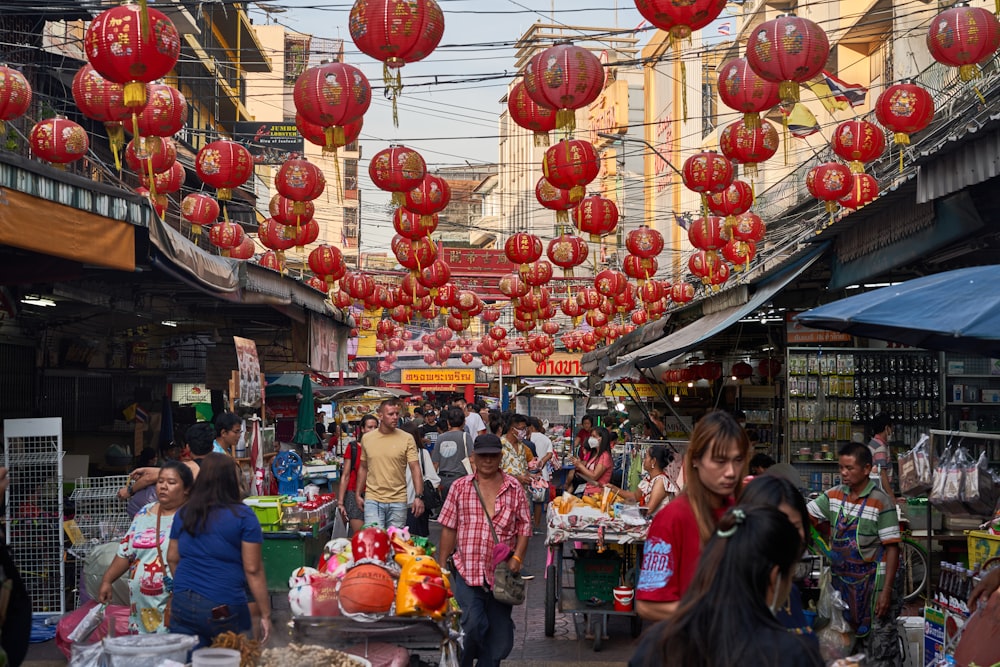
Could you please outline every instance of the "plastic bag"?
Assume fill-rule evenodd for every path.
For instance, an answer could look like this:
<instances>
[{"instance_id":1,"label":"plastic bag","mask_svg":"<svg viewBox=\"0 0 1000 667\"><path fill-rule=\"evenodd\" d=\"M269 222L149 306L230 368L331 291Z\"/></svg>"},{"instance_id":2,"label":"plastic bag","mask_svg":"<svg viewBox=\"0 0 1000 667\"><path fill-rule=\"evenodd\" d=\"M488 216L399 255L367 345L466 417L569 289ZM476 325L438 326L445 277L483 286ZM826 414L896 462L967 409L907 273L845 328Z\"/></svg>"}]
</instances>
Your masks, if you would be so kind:
<instances>
[{"instance_id":1,"label":"plastic bag","mask_svg":"<svg viewBox=\"0 0 1000 667\"><path fill-rule=\"evenodd\" d=\"M455 641L446 641L442 643L441 657L439 663L439 667L459 667L459 650Z\"/></svg>"},{"instance_id":2,"label":"plastic bag","mask_svg":"<svg viewBox=\"0 0 1000 667\"><path fill-rule=\"evenodd\" d=\"M855 633L846 620L844 614L848 607L841 597L840 592L834 589L831 584L828 588L821 592L820 605L824 605L823 594L828 590L826 604L830 622L815 633L820 645L820 651L825 663L848 657L852 652L855 639Z\"/></svg>"},{"instance_id":3,"label":"plastic bag","mask_svg":"<svg viewBox=\"0 0 1000 667\"><path fill-rule=\"evenodd\" d=\"M961 497L963 504L970 513L980 516L987 516L991 514L996 503L994 482L989 470L989 463L985 450L977 460L965 468Z\"/></svg>"},{"instance_id":4,"label":"plastic bag","mask_svg":"<svg viewBox=\"0 0 1000 667\"><path fill-rule=\"evenodd\" d=\"M69 642L81 642L86 641L102 622L104 618L107 605L103 604L99 604L88 611L68 636Z\"/></svg>"},{"instance_id":5,"label":"plastic bag","mask_svg":"<svg viewBox=\"0 0 1000 667\"><path fill-rule=\"evenodd\" d=\"M68 667L104 667L106 662L102 643L99 641L93 644L72 644L70 659L69 658Z\"/></svg>"},{"instance_id":6,"label":"plastic bag","mask_svg":"<svg viewBox=\"0 0 1000 667\"><path fill-rule=\"evenodd\" d=\"M930 438L927 434L923 434L915 445L908 451L898 457L900 490L903 496L912 497L925 495L932 487L933 477L928 450Z\"/></svg>"},{"instance_id":7,"label":"plastic bag","mask_svg":"<svg viewBox=\"0 0 1000 667\"><path fill-rule=\"evenodd\" d=\"M960 447L953 452L947 448L934 472L934 481L930 496L930 502L944 513L951 515L965 514L966 511L961 499L961 491L963 483L964 463L968 462L967 453L963 455L964 449Z\"/></svg>"}]
</instances>

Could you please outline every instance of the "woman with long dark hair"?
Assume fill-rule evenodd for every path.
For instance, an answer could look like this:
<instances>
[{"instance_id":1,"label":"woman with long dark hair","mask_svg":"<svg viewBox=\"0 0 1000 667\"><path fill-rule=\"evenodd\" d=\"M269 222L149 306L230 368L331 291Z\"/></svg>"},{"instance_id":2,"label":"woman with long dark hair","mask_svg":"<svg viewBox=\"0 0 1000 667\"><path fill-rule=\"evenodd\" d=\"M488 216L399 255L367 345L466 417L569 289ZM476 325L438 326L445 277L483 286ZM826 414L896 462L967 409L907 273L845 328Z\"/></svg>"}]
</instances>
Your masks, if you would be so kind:
<instances>
[{"instance_id":1,"label":"woman with long dark hair","mask_svg":"<svg viewBox=\"0 0 1000 667\"><path fill-rule=\"evenodd\" d=\"M791 585L791 578L802 551L802 544L797 531L783 512L774 507L754 506L729 510L719 521L715 532L706 545L693 580L671 620L652 626L629 663L633 667L672 665L716 667L819 667L824 664L817 647L801 636L788 632L774 617L774 610L783 605Z\"/></svg>"},{"instance_id":2,"label":"woman with long dark hair","mask_svg":"<svg viewBox=\"0 0 1000 667\"><path fill-rule=\"evenodd\" d=\"M693 430L684 460L685 487L679 496L655 516L648 532L639 579L636 589L636 611L646 620L663 620L672 616L695 573L702 547L714 533L717 520L735 501L742 489L742 481L746 474L749 443L744 429L725 411L711 411L700 419Z\"/></svg>"},{"instance_id":3,"label":"woman with long dark hair","mask_svg":"<svg viewBox=\"0 0 1000 667\"><path fill-rule=\"evenodd\" d=\"M270 604L262 561L262 529L254 512L241 502L240 471L234 460L225 455L213 453L205 456L187 503L179 512L171 530L168 560L174 575L169 627L171 632L199 636L201 646L208 645L217 634L229 631L246 634L252 630L252 619L246 593L248 586L260 612L260 640L265 642L271 633Z\"/></svg>"},{"instance_id":4,"label":"woman with long dark hair","mask_svg":"<svg viewBox=\"0 0 1000 667\"><path fill-rule=\"evenodd\" d=\"M673 455L667 445L650 445L644 451L642 461L642 467L649 477L640 482L637 490L632 492L610 484L606 485L627 501L641 502L646 507L648 516L654 516L658 511L672 500L677 492L676 483L666 474L666 468L673 462Z\"/></svg>"},{"instance_id":5,"label":"woman with long dark hair","mask_svg":"<svg viewBox=\"0 0 1000 667\"><path fill-rule=\"evenodd\" d=\"M592 429L584 445L586 455L582 453L580 458L572 458L574 476L585 481L584 495L592 495L601 493L604 485L610 482L614 466L610 443L610 434L606 428L598 426Z\"/></svg>"},{"instance_id":6,"label":"woman with long dark hair","mask_svg":"<svg viewBox=\"0 0 1000 667\"><path fill-rule=\"evenodd\" d=\"M363 508L358 507L356 499L357 481L357 473L361 453L360 440L365 433L376 430L379 423L377 417L371 414L365 414L357 426L356 437L346 446L342 474L342 479L339 489L339 497L338 506L343 519L349 523L350 534L355 534L362 529L364 522L364 513Z\"/></svg>"}]
</instances>

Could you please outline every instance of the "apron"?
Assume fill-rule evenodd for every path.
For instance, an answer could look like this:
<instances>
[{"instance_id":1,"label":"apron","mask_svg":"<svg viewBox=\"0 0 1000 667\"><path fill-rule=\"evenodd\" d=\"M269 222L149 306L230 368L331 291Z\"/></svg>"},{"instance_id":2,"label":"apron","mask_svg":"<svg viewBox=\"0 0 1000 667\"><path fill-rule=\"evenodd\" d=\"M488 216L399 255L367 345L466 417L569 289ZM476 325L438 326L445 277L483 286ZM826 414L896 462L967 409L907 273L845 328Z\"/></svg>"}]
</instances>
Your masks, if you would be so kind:
<instances>
[{"instance_id":1,"label":"apron","mask_svg":"<svg viewBox=\"0 0 1000 667\"><path fill-rule=\"evenodd\" d=\"M841 595L848 608L844 613L845 618L855 630L857 636L866 636L871 628L873 603L876 590L878 565L881 560L881 551L873 562L865 561L861 554L857 539L859 522L868 500L866 495L857 514L845 516L843 503L837 518L831 542L833 569L832 585Z\"/></svg>"}]
</instances>

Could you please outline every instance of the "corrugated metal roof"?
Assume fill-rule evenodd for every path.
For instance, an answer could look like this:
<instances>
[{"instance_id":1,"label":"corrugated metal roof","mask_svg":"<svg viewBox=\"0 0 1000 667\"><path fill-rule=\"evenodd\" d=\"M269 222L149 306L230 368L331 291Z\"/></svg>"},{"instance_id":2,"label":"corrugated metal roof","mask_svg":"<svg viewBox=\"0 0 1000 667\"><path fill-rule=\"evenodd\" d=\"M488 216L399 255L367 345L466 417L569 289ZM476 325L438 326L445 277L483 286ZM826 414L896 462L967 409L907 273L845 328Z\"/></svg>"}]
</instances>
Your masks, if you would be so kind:
<instances>
[{"instance_id":1,"label":"corrugated metal roof","mask_svg":"<svg viewBox=\"0 0 1000 667\"><path fill-rule=\"evenodd\" d=\"M965 143L951 153L936 155L934 160L920 166L917 177L917 204L925 203L995 177L1000 175L1000 129L980 133L980 128L976 125L965 127ZM990 119L995 120L999 115Z\"/></svg>"}]
</instances>

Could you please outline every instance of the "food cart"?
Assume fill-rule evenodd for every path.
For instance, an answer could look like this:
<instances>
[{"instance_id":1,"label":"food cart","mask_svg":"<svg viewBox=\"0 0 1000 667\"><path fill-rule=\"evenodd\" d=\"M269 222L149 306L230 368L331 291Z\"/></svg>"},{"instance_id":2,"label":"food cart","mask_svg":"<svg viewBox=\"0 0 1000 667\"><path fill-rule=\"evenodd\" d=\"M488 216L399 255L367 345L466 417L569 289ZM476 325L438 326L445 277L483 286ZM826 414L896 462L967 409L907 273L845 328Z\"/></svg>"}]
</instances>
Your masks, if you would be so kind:
<instances>
[{"instance_id":1,"label":"food cart","mask_svg":"<svg viewBox=\"0 0 1000 667\"><path fill-rule=\"evenodd\" d=\"M642 554L642 547L648 528L648 523L637 507L615 506L614 516L582 504L563 513L557 502L549 506L546 541L548 553L545 575L546 592L545 603L545 636L554 636L556 611L572 614L578 638L582 639L593 632L593 650L599 652L606 637L609 616L624 616L629 617L632 637L637 637L641 631L642 621L635 612L633 601L616 600L616 588L620 588L627 595L633 594ZM568 572L565 563L568 559L573 561L572 583L567 586ZM572 554L565 553L565 544L575 547ZM623 588L618 585L623 581L627 584Z\"/></svg>"}]
</instances>

